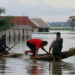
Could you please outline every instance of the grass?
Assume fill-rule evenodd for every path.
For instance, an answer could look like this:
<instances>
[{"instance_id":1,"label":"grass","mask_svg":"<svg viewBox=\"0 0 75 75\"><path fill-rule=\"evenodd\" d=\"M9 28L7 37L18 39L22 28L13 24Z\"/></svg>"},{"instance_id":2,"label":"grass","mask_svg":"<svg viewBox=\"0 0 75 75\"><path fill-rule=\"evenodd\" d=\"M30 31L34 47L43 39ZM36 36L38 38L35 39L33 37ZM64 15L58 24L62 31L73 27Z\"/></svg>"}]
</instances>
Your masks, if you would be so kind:
<instances>
[{"instance_id":1,"label":"grass","mask_svg":"<svg viewBox=\"0 0 75 75\"><path fill-rule=\"evenodd\" d=\"M70 28L60 27L53 27L49 29L52 30L64 30L75 31L75 28L73 28L73 29L69 27Z\"/></svg>"}]
</instances>

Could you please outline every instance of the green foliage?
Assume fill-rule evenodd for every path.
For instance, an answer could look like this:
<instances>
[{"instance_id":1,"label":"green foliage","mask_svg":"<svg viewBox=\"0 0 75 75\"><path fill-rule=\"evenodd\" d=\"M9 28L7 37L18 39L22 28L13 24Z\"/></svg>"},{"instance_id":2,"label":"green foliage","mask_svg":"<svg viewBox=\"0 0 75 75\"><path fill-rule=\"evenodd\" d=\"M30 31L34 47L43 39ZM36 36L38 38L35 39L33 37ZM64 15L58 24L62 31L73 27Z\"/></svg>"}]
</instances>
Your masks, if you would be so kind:
<instances>
[{"instance_id":1,"label":"green foliage","mask_svg":"<svg viewBox=\"0 0 75 75\"><path fill-rule=\"evenodd\" d=\"M0 31L5 30L11 28L14 24L11 22L9 21L14 17L7 17L9 16L3 17L5 16L0 16ZM0 9L0 14L4 13L5 11L5 9Z\"/></svg>"},{"instance_id":2,"label":"green foliage","mask_svg":"<svg viewBox=\"0 0 75 75\"><path fill-rule=\"evenodd\" d=\"M5 9L4 8L0 8L0 15L3 13L5 13Z\"/></svg>"},{"instance_id":3,"label":"green foliage","mask_svg":"<svg viewBox=\"0 0 75 75\"><path fill-rule=\"evenodd\" d=\"M75 17L73 16L71 17L69 17L68 21L67 21L70 25L72 28L73 30L75 26Z\"/></svg>"}]
</instances>

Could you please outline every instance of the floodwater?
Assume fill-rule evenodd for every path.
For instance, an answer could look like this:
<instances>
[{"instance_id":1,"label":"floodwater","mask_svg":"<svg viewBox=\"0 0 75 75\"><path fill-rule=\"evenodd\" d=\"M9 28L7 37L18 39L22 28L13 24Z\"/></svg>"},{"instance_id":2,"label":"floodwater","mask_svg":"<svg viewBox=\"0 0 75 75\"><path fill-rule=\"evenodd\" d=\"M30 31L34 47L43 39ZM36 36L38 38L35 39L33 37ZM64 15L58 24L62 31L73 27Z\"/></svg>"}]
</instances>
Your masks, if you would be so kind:
<instances>
[{"instance_id":1,"label":"floodwater","mask_svg":"<svg viewBox=\"0 0 75 75\"><path fill-rule=\"evenodd\" d=\"M6 58L0 57L0 75L75 75L75 56L70 57L63 60L61 61L63 62L54 62L50 61L34 60L30 59L24 56L25 57L15 58ZM60 31L62 34L62 38L64 39L63 46L63 50L62 48L63 52L65 50L67 50L72 47L75 47L75 31ZM32 38L40 38L40 39L48 41L48 44L45 48L48 52L49 46L53 38L55 38L55 34L34 34L33 33ZM25 43L26 43L26 40L24 40L24 43L21 39L19 43L18 41L18 45L17 43L16 45L13 49L12 48L10 52L23 53L24 53L25 50L28 50L28 48ZM8 43L7 41L7 43L10 47L14 44L12 40L12 43ZM39 53L44 53L40 48ZM53 33L57 31L52 31L49 33Z\"/></svg>"}]
</instances>

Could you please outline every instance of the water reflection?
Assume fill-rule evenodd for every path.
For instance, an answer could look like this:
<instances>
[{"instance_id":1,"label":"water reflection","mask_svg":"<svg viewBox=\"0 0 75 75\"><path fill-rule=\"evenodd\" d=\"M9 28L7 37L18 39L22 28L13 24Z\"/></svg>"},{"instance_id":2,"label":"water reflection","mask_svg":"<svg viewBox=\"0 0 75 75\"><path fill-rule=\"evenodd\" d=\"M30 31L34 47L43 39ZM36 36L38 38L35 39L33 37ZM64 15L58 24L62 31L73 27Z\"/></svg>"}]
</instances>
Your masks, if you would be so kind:
<instances>
[{"instance_id":1,"label":"water reflection","mask_svg":"<svg viewBox=\"0 0 75 75\"><path fill-rule=\"evenodd\" d=\"M75 74L75 69L74 64L67 62L54 62L44 61L30 60L24 60L24 61L21 59L12 59L6 58L8 59L0 58L0 75L17 75L15 74L24 75L61 75L65 74L63 75Z\"/></svg>"},{"instance_id":2,"label":"water reflection","mask_svg":"<svg viewBox=\"0 0 75 75\"><path fill-rule=\"evenodd\" d=\"M62 63L60 62L53 62L52 65L52 75L62 75L62 68L61 70Z\"/></svg>"},{"instance_id":3,"label":"water reflection","mask_svg":"<svg viewBox=\"0 0 75 75\"><path fill-rule=\"evenodd\" d=\"M75 75L75 65L72 63L67 62L67 64L65 61L62 67L62 71L63 69L64 73L67 73L69 75Z\"/></svg>"},{"instance_id":4,"label":"water reflection","mask_svg":"<svg viewBox=\"0 0 75 75\"><path fill-rule=\"evenodd\" d=\"M74 70L75 72L75 67L73 66L74 64L67 62L56 62L42 61L32 60L32 62L28 63L27 68L26 66L27 71L27 75L64 75L62 74L67 75L75 73Z\"/></svg>"},{"instance_id":5,"label":"water reflection","mask_svg":"<svg viewBox=\"0 0 75 75\"><path fill-rule=\"evenodd\" d=\"M29 70L27 72L31 75L41 75L42 71L43 70L39 68L42 66L42 65L35 60L33 61L33 65L29 65L27 70Z\"/></svg>"},{"instance_id":6,"label":"water reflection","mask_svg":"<svg viewBox=\"0 0 75 75\"><path fill-rule=\"evenodd\" d=\"M70 75L68 74L73 72L74 74L75 69L74 65L73 67L74 64L67 62L52 62L52 75L64 75L62 74L66 75Z\"/></svg>"},{"instance_id":7,"label":"water reflection","mask_svg":"<svg viewBox=\"0 0 75 75\"><path fill-rule=\"evenodd\" d=\"M5 59L1 57L0 58L0 75L5 75L6 63Z\"/></svg>"}]
</instances>

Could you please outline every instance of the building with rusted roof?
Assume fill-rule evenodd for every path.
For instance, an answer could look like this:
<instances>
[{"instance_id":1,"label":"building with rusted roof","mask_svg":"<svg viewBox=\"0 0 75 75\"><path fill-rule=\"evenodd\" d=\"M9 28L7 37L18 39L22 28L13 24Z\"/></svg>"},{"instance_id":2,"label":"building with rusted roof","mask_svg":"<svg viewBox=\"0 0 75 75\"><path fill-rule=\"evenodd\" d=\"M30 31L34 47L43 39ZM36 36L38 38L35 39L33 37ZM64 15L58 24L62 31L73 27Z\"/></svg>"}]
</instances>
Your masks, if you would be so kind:
<instances>
[{"instance_id":1,"label":"building with rusted roof","mask_svg":"<svg viewBox=\"0 0 75 75\"><path fill-rule=\"evenodd\" d=\"M33 31L38 29L38 26L34 23L32 21L29 17L25 16L0 16L1 17L8 17L6 18L11 17L10 22L12 22L14 25L12 28L7 31L7 33L11 35L11 37L16 36L20 37L21 36L26 36L28 39L28 36L31 36L32 32Z\"/></svg>"},{"instance_id":2,"label":"building with rusted roof","mask_svg":"<svg viewBox=\"0 0 75 75\"><path fill-rule=\"evenodd\" d=\"M38 26L34 23L26 16L13 16L13 20L12 18L11 22L14 23L17 28L19 27L20 28L28 28L26 27L31 28L38 28Z\"/></svg>"},{"instance_id":3,"label":"building with rusted roof","mask_svg":"<svg viewBox=\"0 0 75 75\"><path fill-rule=\"evenodd\" d=\"M12 28L17 29L28 29L26 30L30 29L34 32L49 32L49 29L50 27L46 22L39 18L33 18L31 19L27 16L0 16L3 17L12 17L12 19L10 20L14 25L14 27Z\"/></svg>"},{"instance_id":4,"label":"building with rusted roof","mask_svg":"<svg viewBox=\"0 0 75 75\"><path fill-rule=\"evenodd\" d=\"M8 17L6 18L11 17L11 20L10 20L14 25L23 26L23 25L26 26L33 28L38 28L38 27L35 23L34 24L28 16L0 16L1 17Z\"/></svg>"}]
</instances>

